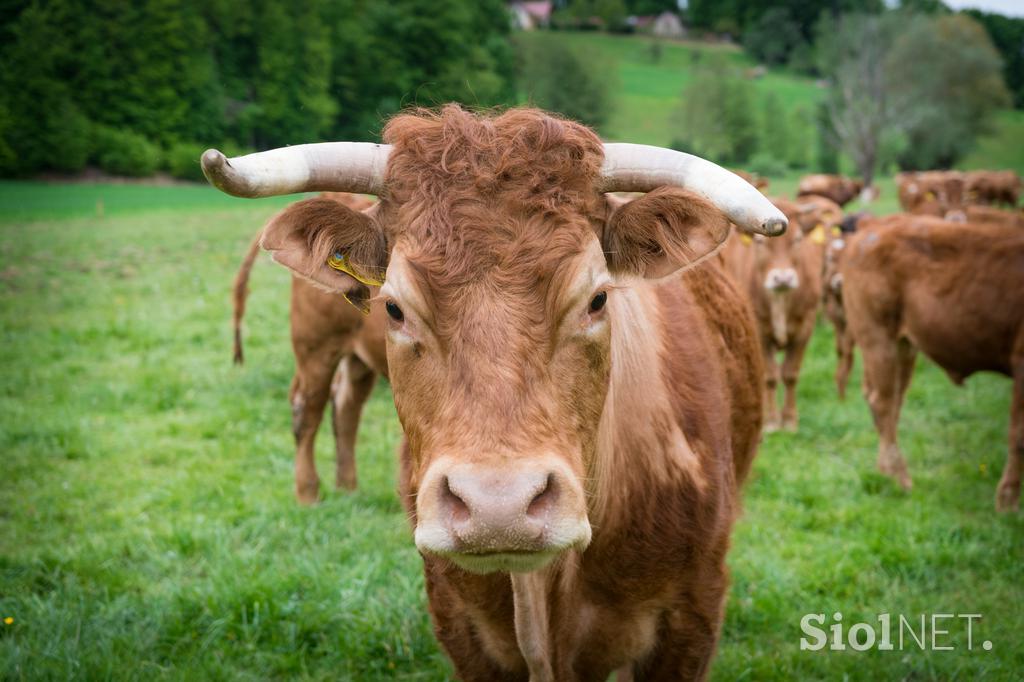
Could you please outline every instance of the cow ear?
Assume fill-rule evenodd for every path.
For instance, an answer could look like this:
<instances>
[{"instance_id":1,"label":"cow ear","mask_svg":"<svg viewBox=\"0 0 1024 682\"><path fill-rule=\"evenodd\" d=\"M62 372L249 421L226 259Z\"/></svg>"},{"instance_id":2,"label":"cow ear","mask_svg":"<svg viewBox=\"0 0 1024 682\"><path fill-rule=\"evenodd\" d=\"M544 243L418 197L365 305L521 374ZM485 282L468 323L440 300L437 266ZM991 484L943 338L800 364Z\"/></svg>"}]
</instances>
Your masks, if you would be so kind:
<instances>
[{"instance_id":1,"label":"cow ear","mask_svg":"<svg viewBox=\"0 0 1024 682\"><path fill-rule=\"evenodd\" d=\"M714 252L729 236L730 224L727 218L707 201L684 189L663 187L623 205L609 201L610 214L604 227L602 243L610 272L615 275L632 274L654 279L665 277L685 268L696 264Z\"/></svg>"},{"instance_id":2,"label":"cow ear","mask_svg":"<svg viewBox=\"0 0 1024 682\"><path fill-rule=\"evenodd\" d=\"M388 256L385 238L382 231L370 215L353 210L333 199L317 197L292 204L272 218L264 229L261 241L261 247L270 252L273 259L298 275L328 290L340 292L357 307L366 312L369 287L382 284Z\"/></svg>"}]
</instances>

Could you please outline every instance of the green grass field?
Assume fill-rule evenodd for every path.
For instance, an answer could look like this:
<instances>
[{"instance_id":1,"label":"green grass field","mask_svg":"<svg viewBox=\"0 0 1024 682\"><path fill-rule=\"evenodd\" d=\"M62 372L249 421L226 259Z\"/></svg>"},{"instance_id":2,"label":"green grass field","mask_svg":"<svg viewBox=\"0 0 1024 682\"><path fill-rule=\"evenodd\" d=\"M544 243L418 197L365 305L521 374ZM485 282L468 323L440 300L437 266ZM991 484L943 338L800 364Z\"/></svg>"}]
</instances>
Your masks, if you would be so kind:
<instances>
[{"instance_id":1,"label":"green grass field","mask_svg":"<svg viewBox=\"0 0 1024 682\"><path fill-rule=\"evenodd\" d=\"M209 189L10 184L0 184L0 450L0 619L0 676L4 679L352 679L446 680L452 672L431 635L419 560L395 492L395 451L400 435L387 384L380 383L368 407L359 437L360 490L354 494L329 493L317 508L297 508L292 497L292 443L286 395L292 367L287 325L288 275L263 259L254 271L247 325L247 366L230 364L229 286L250 236L284 199L258 203L223 198ZM816 333L800 385L801 431L767 437L745 490L745 514L736 526L730 560L733 581L714 679L1018 680L1024 667L1022 588L1024 515L996 516L992 497L1005 459L1010 383L1000 376L976 376L958 390L927 360L920 363L904 411L900 435L917 486L906 495L875 471L875 435L856 380L845 405L834 394L831 332L824 324ZM964 629L950 626L953 651L880 651L800 651L802 614L838 612L847 624L875 621L875 614L977 613L973 651L967 651ZM317 449L321 475L331 479L331 430L325 423Z\"/></svg>"}]
</instances>

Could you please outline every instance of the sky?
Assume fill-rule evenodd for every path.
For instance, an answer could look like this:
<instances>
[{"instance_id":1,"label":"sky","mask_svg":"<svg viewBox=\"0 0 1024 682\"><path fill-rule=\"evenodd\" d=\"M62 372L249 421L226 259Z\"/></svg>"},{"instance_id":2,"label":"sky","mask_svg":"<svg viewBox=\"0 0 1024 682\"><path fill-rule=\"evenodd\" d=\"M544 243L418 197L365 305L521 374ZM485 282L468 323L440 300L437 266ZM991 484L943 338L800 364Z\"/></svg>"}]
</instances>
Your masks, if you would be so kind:
<instances>
[{"instance_id":1,"label":"sky","mask_svg":"<svg viewBox=\"0 0 1024 682\"><path fill-rule=\"evenodd\" d=\"M1024 17L1024 0L944 0L944 3L951 8L955 9L974 8L989 12L1002 14L1007 16Z\"/></svg>"}]
</instances>

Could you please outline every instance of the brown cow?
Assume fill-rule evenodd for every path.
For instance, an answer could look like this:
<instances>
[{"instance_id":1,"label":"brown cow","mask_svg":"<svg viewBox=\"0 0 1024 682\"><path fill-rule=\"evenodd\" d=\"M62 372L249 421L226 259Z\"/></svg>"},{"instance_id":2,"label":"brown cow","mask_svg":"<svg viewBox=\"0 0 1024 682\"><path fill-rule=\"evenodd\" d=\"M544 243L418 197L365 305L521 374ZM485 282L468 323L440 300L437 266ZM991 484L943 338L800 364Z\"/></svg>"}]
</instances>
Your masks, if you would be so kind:
<instances>
[{"instance_id":1,"label":"brown cow","mask_svg":"<svg viewBox=\"0 0 1024 682\"><path fill-rule=\"evenodd\" d=\"M805 197L798 203L783 199L771 200L798 229L791 229L782 237L767 239L734 232L723 253L727 268L752 303L759 329L765 368L765 431L781 429L793 430L797 429L796 387L804 354L815 326L817 310L821 300L822 259L826 241L843 214L837 203L822 197ZM777 387L780 371L775 358L780 351L785 354L781 369L785 395L781 419L777 404Z\"/></svg>"},{"instance_id":2,"label":"brown cow","mask_svg":"<svg viewBox=\"0 0 1024 682\"><path fill-rule=\"evenodd\" d=\"M399 487L424 561L427 590L436 633L463 680L604 680L614 671L652 681L705 678L722 623L729 533L738 508L738 492L755 452L760 424L760 358L750 309L714 260L704 258L727 237L729 220L766 235L782 231L786 220L754 188L723 169L679 152L638 145L605 145L586 127L529 109L480 116L451 105L439 112L398 115L384 130L388 146L341 143L282 149L229 161L213 150L204 155L204 168L215 184L238 195L254 195L335 188L381 195L380 211L370 217L317 198L293 204L269 225L262 241L277 260L326 287L353 287L355 278L377 282L386 269L387 347L393 394L405 436ZM612 211L602 193L616 190L651 192Z\"/></svg>"},{"instance_id":3,"label":"brown cow","mask_svg":"<svg viewBox=\"0 0 1024 682\"><path fill-rule=\"evenodd\" d=\"M994 204L1005 203L1016 208L1022 188L1021 179L1017 173L1011 170L997 171L971 171L966 174L966 190L971 203Z\"/></svg>"},{"instance_id":4,"label":"brown cow","mask_svg":"<svg viewBox=\"0 0 1024 682\"><path fill-rule=\"evenodd\" d=\"M918 215L929 215L959 222L964 222L965 194L965 179L963 173L956 171L927 171L923 172L906 172L897 174L896 178L899 202L904 211Z\"/></svg>"},{"instance_id":5,"label":"brown cow","mask_svg":"<svg viewBox=\"0 0 1024 682\"><path fill-rule=\"evenodd\" d=\"M798 197L817 195L827 198L842 206L848 203L858 196L863 189L863 182L839 175L816 174L806 176L801 179L798 186Z\"/></svg>"},{"instance_id":6,"label":"brown cow","mask_svg":"<svg viewBox=\"0 0 1024 682\"><path fill-rule=\"evenodd\" d=\"M918 349L944 369L956 385L976 371L995 371L1014 377L1009 456L997 492L997 509L1006 510L1018 507L1024 443L1024 232L1014 227L953 223L932 218L905 215L864 221L848 244L842 265L844 301L849 327L862 351L864 363L864 391L880 435L879 468L909 490L912 483L897 443L897 423L903 398L910 382Z\"/></svg>"},{"instance_id":7,"label":"brown cow","mask_svg":"<svg viewBox=\"0 0 1024 682\"><path fill-rule=\"evenodd\" d=\"M312 504L319 499L319 481L314 462L315 440L328 398L331 400L336 459L335 486L340 489L354 490L357 486L355 442L362 409L372 390L378 374L387 375L384 335L385 317L382 303L371 303L369 315L364 315L336 293L327 291L297 276L293 276L290 317L291 338L297 368L288 394L293 416L293 432L296 442L295 469L295 491L299 503ZM262 229L253 241L236 277L233 289L234 315L234 361L240 364L243 360L241 324L244 314L250 273L259 249ZM327 193L323 195L355 210L367 210L375 203L368 198L344 193Z\"/></svg>"}]
</instances>

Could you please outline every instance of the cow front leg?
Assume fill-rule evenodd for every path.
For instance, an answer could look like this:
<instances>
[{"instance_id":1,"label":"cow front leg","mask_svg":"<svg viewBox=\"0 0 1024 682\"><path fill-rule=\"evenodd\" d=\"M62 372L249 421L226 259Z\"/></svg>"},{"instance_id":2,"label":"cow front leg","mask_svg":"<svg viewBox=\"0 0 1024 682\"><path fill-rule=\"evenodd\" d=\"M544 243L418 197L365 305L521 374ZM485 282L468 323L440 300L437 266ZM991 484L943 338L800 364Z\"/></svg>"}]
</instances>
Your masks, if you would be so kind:
<instances>
[{"instance_id":1,"label":"cow front leg","mask_svg":"<svg viewBox=\"0 0 1024 682\"><path fill-rule=\"evenodd\" d=\"M777 431L781 426L777 401L778 365L775 350L770 342L765 341L762 346L764 361L764 386L765 390L764 401L764 421L763 432L768 433Z\"/></svg>"},{"instance_id":2,"label":"cow front leg","mask_svg":"<svg viewBox=\"0 0 1024 682\"><path fill-rule=\"evenodd\" d=\"M702 595L689 595L687 605L666 614L659 630L659 639L649 659L634 665L634 678L636 682L674 682L679 680L698 681L706 679L715 653L722 618L725 589L724 579L720 584L708 583L711 588Z\"/></svg>"},{"instance_id":3,"label":"cow front leg","mask_svg":"<svg viewBox=\"0 0 1024 682\"><path fill-rule=\"evenodd\" d=\"M332 414L332 423L335 437L336 459L335 486L340 489L355 490L357 486L355 447L357 433L363 407L373 388L376 378L376 373L354 354L345 357L340 363L332 396L333 409Z\"/></svg>"},{"instance_id":4,"label":"cow front leg","mask_svg":"<svg viewBox=\"0 0 1024 682\"><path fill-rule=\"evenodd\" d=\"M1022 468L1024 468L1024 357L1020 357L1016 362L1011 409L1008 458L996 493L996 510L1002 512L1016 511L1019 507Z\"/></svg>"},{"instance_id":5,"label":"cow front leg","mask_svg":"<svg viewBox=\"0 0 1024 682\"><path fill-rule=\"evenodd\" d=\"M912 487L912 482L904 459L897 443L898 420L902 401L912 371L914 355L912 349L908 352L909 343L895 339L879 339L863 345L862 352L864 363L864 394L870 408L879 436L878 468L884 474L893 478L907 491Z\"/></svg>"},{"instance_id":6,"label":"cow front leg","mask_svg":"<svg viewBox=\"0 0 1024 682\"><path fill-rule=\"evenodd\" d=\"M839 397L841 401L845 401L846 394L846 390L850 373L852 369L854 354L854 345L852 336L849 332L844 330L840 335L837 331L837 366L835 376L835 381Z\"/></svg>"},{"instance_id":7,"label":"cow front leg","mask_svg":"<svg viewBox=\"0 0 1024 682\"><path fill-rule=\"evenodd\" d=\"M786 430L796 432L798 423L798 416L796 404L796 389L800 371L809 338L807 335L796 341L787 348L782 368L782 376L785 394L782 415L782 427Z\"/></svg>"},{"instance_id":8,"label":"cow front leg","mask_svg":"<svg viewBox=\"0 0 1024 682\"><path fill-rule=\"evenodd\" d=\"M323 351L304 352L296 349L297 370L292 384L290 399L293 417L293 433L296 444L295 467L295 493L300 504L315 504L319 498L319 480L315 465L315 440L330 393L332 378L338 362L338 353Z\"/></svg>"}]
</instances>

